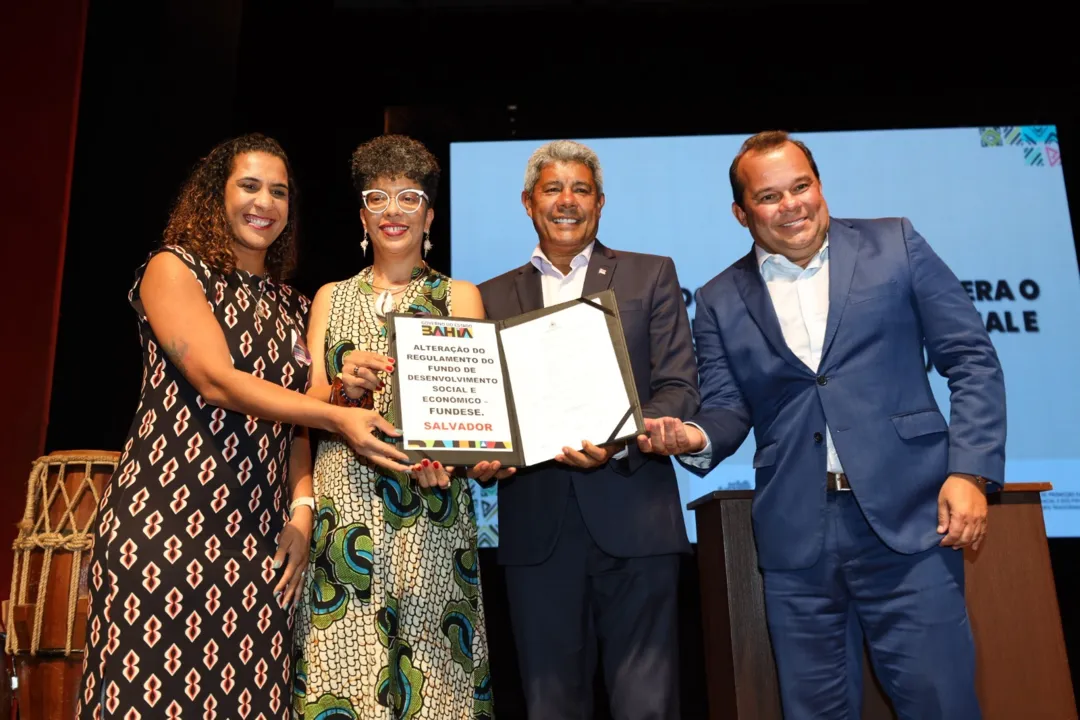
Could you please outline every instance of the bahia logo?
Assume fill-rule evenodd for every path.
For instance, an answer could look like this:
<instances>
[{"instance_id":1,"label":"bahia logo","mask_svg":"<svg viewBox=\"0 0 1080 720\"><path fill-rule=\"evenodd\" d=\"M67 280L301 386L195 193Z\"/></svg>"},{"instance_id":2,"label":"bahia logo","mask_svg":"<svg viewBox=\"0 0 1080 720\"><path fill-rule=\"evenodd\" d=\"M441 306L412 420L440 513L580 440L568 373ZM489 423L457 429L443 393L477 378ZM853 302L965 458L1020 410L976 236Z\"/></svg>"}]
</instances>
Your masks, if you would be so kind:
<instances>
[{"instance_id":1,"label":"bahia logo","mask_svg":"<svg viewBox=\"0 0 1080 720\"><path fill-rule=\"evenodd\" d=\"M472 326L468 325L462 326L448 326L423 324L422 328L422 336L432 337L473 338Z\"/></svg>"}]
</instances>

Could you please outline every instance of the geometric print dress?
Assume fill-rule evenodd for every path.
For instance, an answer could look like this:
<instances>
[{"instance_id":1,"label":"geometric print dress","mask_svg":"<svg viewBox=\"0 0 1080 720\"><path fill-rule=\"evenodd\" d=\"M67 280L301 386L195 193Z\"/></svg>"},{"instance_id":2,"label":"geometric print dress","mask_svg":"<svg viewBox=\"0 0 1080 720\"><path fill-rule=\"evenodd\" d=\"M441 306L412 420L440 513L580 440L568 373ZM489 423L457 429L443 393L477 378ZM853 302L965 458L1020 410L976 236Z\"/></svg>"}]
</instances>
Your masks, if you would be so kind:
<instances>
[{"instance_id":1,"label":"geometric print dress","mask_svg":"<svg viewBox=\"0 0 1080 720\"><path fill-rule=\"evenodd\" d=\"M493 718L485 622L480 587L474 508L468 479L453 476L449 488L421 488L411 476L378 468L354 453L335 435L319 442L313 476L317 510L304 598L298 610L295 709L306 720L407 720L468 720ZM353 278L338 283L333 290L324 349L327 356L328 382L340 371L341 358L354 347L389 355L385 325L374 313L370 266ZM422 265L416 269L397 306L401 312L451 315L451 279ZM394 424L392 384L383 372L384 389L373 394L374 408Z\"/></svg>"},{"instance_id":2,"label":"geometric print dress","mask_svg":"<svg viewBox=\"0 0 1080 720\"><path fill-rule=\"evenodd\" d=\"M137 311L144 374L139 404L116 471L101 500L89 575L90 603L78 717L138 719L183 718L271 720L290 716L293 611L284 609L272 592L283 571L272 568L278 535L288 517L287 477L293 426L208 405L166 355L143 313L138 291L146 264L139 269L128 299ZM181 247L160 248L180 258L198 280L226 338L236 368L300 393L307 389L310 360L303 342L309 301L294 289L239 270L224 276Z\"/></svg>"}]
</instances>

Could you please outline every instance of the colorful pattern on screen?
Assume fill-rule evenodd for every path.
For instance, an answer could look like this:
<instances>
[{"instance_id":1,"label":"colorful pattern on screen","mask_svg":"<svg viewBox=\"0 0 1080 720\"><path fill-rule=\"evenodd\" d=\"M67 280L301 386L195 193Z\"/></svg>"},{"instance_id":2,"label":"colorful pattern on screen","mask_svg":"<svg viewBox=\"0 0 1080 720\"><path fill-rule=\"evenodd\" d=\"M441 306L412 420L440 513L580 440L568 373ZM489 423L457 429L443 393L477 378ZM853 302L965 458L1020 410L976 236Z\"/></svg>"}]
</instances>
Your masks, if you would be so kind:
<instances>
[{"instance_id":1,"label":"colorful pattern on screen","mask_svg":"<svg viewBox=\"0 0 1080 720\"><path fill-rule=\"evenodd\" d=\"M1018 148L1026 165L1034 167L1055 167L1061 163L1061 158L1056 126L999 126L978 128L981 147L1005 147Z\"/></svg>"}]
</instances>

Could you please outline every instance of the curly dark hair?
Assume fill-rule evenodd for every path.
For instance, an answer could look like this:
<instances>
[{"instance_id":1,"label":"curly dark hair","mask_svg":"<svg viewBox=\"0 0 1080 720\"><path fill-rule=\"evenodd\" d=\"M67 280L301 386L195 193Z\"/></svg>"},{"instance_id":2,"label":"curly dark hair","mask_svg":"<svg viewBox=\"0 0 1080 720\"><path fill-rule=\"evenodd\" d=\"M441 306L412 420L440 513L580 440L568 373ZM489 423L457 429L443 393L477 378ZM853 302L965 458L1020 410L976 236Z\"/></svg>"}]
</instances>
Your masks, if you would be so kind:
<instances>
[{"instance_id":1,"label":"curly dark hair","mask_svg":"<svg viewBox=\"0 0 1080 720\"><path fill-rule=\"evenodd\" d=\"M289 276L295 265L296 252L297 188L288 158L277 141L258 132L226 140L219 144L197 163L187 180L173 208L164 232L163 244L178 245L189 249L215 270L227 274L235 270L233 247L235 236L225 211L225 185L234 168L236 156L252 152L263 152L279 158L284 163L289 183L289 204L287 221L281 233L268 250L266 258L266 274L276 283Z\"/></svg>"},{"instance_id":2,"label":"curly dark hair","mask_svg":"<svg viewBox=\"0 0 1080 720\"><path fill-rule=\"evenodd\" d=\"M375 138L357 147L351 157L351 168L353 183L358 196L364 190L368 189L368 184L380 177L393 178L404 177L419 184L428 197L429 206L434 205L441 173L437 160L427 148L417 140L403 135L387 134Z\"/></svg>"}]
</instances>

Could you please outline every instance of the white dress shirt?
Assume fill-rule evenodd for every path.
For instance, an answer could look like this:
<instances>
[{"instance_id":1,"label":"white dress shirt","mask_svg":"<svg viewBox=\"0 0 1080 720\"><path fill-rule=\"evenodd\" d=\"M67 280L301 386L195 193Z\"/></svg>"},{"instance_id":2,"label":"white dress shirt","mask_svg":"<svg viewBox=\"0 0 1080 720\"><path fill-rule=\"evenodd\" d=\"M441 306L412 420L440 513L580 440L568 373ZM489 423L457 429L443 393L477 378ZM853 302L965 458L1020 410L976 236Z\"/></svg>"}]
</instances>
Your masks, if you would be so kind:
<instances>
[{"instance_id":1,"label":"white dress shirt","mask_svg":"<svg viewBox=\"0 0 1080 720\"><path fill-rule=\"evenodd\" d=\"M827 236L821 249L803 269L780 254L770 253L759 245L754 246L756 260L771 299L786 343L793 354L816 373L820 362L829 308L829 244ZM707 467L711 456L711 442L702 429L707 444L701 452L681 456L682 460L696 467ZM827 472L843 473L843 469L835 449L829 428L826 424L827 456Z\"/></svg>"},{"instance_id":2,"label":"white dress shirt","mask_svg":"<svg viewBox=\"0 0 1080 720\"><path fill-rule=\"evenodd\" d=\"M538 244L529 261L540 271L544 308L564 302L581 298L588 266L595 244L593 240L571 260L569 273L565 274L551 263ZM625 447L612 457L619 460L626 456L628 451Z\"/></svg>"},{"instance_id":3,"label":"white dress shirt","mask_svg":"<svg viewBox=\"0 0 1080 720\"><path fill-rule=\"evenodd\" d=\"M587 269L595 243L593 240L570 261L570 272L565 274L551 263L538 244L529 260L540 271L544 307L549 307L556 304L580 298L582 293Z\"/></svg>"}]
</instances>

